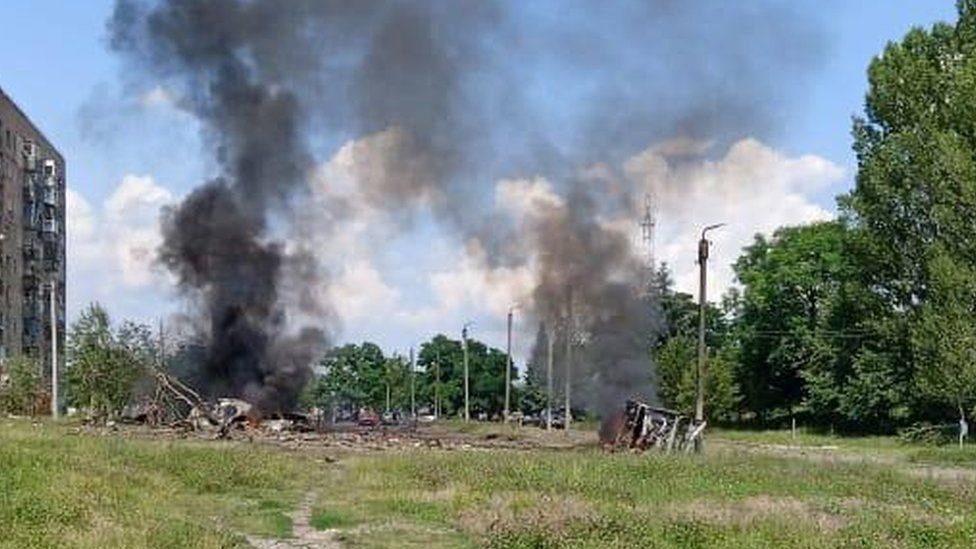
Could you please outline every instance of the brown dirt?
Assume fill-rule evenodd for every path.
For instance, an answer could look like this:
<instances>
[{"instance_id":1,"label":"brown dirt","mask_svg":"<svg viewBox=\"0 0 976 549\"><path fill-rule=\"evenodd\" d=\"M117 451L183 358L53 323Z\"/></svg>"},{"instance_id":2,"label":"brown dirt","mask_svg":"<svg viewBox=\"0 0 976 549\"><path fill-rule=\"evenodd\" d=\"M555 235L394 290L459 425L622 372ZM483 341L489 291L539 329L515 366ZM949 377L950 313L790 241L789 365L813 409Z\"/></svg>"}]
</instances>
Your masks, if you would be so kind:
<instances>
[{"instance_id":1,"label":"brown dirt","mask_svg":"<svg viewBox=\"0 0 976 549\"><path fill-rule=\"evenodd\" d=\"M370 428L350 427L306 433L291 431L274 432L267 429L239 429L231 431L225 440L271 445L292 450L319 450L337 453L353 453L439 449L449 451L473 451L492 449L530 450L534 449L567 450L595 447L597 442L593 432L571 430L568 434L562 431L547 432L537 427L515 427L493 424L481 424L471 432L460 432L454 427L433 424L414 427L384 427ZM116 436L151 439L218 440L216 433L172 428L152 428L147 426L118 424L111 426L84 426L76 428L75 432L101 436Z\"/></svg>"},{"instance_id":2,"label":"brown dirt","mask_svg":"<svg viewBox=\"0 0 976 549\"><path fill-rule=\"evenodd\" d=\"M331 549L342 548L337 539L337 532L332 530L318 530L310 525L311 511L315 495L309 492L303 500L290 516L293 522L291 538L262 538L255 536L246 536L248 543L256 549Z\"/></svg>"},{"instance_id":3,"label":"brown dirt","mask_svg":"<svg viewBox=\"0 0 976 549\"><path fill-rule=\"evenodd\" d=\"M720 502L712 500L699 500L670 506L667 513L677 519L690 519L725 525L747 525L758 520L777 519L791 521L800 521L811 524L823 531L837 531L845 525L845 518L819 508L813 504L792 498L761 495L731 502Z\"/></svg>"}]
</instances>

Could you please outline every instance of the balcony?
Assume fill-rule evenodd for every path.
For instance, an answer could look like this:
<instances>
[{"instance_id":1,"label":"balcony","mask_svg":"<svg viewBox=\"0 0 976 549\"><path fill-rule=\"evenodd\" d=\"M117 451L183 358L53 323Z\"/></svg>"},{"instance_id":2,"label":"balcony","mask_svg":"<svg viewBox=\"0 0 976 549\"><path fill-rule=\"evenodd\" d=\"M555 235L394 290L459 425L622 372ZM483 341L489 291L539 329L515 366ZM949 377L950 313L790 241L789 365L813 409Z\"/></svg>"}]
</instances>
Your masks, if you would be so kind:
<instances>
[{"instance_id":1,"label":"balcony","mask_svg":"<svg viewBox=\"0 0 976 549\"><path fill-rule=\"evenodd\" d=\"M23 215L23 225L24 229L30 230L34 230L38 229L38 217L34 208L30 207L25 207Z\"/></svg>"},{"instance_id":2,"label":"balcony","mask_svg":"<svg viewBox=\"0 0 976 549\"><path fill-rule=\"evenodd\" d=\"M23 320L23 347L35 347L39 344L42 328L42 324L37 317L25 317Z\"/></svg>"},{"instance_id":3,"label":"balcony","mask_svg":"<svg viewBox=\"0 0 976 549\"><path fill-rule=\"evenodd\" d=\"M45 187L42 194L43 196L43 201L45 205L49 206L58 207L58 195L56 187Z\"/></svg>"},{"instance_id":4,"label":"balcony","mask_svg":"<svg viewBox=\"0 0 976 549\"><path fill-rule=\"evenodd\" d=\"M39 286L40 281L38 275L32 270L34 269L29 270L25 269L23 276L23 287L26 289L31 289Z\"/></svg>"},{"instance_id":5,"label":"balcony","mask_svg":"<svg viewBox=\"0 0 976 549\"><path fill-rule=\"evenodd\" d=\"M44 233L51 234L58 234L58 223L57 219L44 218L41 224L41 229Z\"/></svg>"}]
</instances>

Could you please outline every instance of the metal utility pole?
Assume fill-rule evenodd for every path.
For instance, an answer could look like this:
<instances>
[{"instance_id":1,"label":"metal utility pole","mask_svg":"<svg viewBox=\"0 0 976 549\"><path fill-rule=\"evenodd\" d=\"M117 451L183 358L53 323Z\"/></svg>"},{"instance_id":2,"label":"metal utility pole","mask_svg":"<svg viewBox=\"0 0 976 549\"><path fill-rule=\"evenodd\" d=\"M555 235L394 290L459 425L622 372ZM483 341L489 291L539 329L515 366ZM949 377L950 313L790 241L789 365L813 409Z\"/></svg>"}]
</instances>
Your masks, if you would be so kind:
<instances>
[{"instance_id":1,"label":"metal utility pole","mask_svg":"<svg viewBox=\"0 0 976 549\"><path fill-rule=\"evenodd\" d=\"M463 325L462 330L463 369L464 379L464 421L469 422L470 418L469 395L469 367L467 335L468 326L472 323L468 322Z\"/></svg>"},{"instance_id":2,"label":"metal utility pole","mask_svg":"<svg viewBox=\"0 0 976 549\"><path fill-rule=\"evenodd\" d=\"M416 419L417 413L416 415L415 384L415 374L416 370L415 365L415 356L413 346L410 349L410 371L411 393L411 410L412 418Z\"/></svg>"},{"instance_id":3,"label":"metal utility pole","mask_svg":"<svg viewBox=\"0 0 976 549\"><path fill-rule=\"evenodd\" d=\"M552 430L552 413L553 391L553 365L554 343L554 331L550 326L547 330L547 393L546 430Z\"/></svg>"},{"instance_id":4,"label":"metal utility pole","mask_svg":"<svg viewBox=\"0 0 976 549\"><path fill-rule=\"evenodd\" d=\"M706 372L706 352L705 339L706 301L707 262L709 254L709 243L706 232L726 225L722 223L708 226L702 230L698 248L698 262L700 270L699 306L698 355L696 378L697 386L696 395L695 418L696 425L701 425L704 420L704 384ZM699 436L696 440L696 450L701 450L701 441L703 437Z\"/></svg>"},{"instance_id":5,"label":"metal utility pole","mask_svg":"<svg viewBox=\"0 0 976 549\"><path fill-rule=\"evenodd\" d=\"M434 398L434 414L435 418L440 418L440 403L439 399L440 383L440 360L439 349L436 353L435 364L435 375Z\"/></svg>"},{"instance_id":6,"label":"metal utility pole","mask_svg":"<svg viewBox=\"0 0 976 549\"><path fill-rule=\"evenodd\" d=\"M512 340L513 314L518 305L514 305L509 308L507 318L507 342L505 380L505 393L503 419L507 423L510 413L510 408L511 370L513 365L512 354Z\"/></svg>"},{"instance_id":7,"label":"metal utility pole","mask_svg":"<svg viewBox=\"0 0 976 549\"><path fill-rule=\"evenodd\" d=\"M571 423L571 389L572 367L573 323L572 291L570 291L568 296L566 326L565 325L566 334L565 381L565 390L564 430L568 434Z\"/></svg>"},{"instance_id":8,"label":"metal utility pole","mask_svg":"<svg viewBox=\"0 0 976 549\"><path fill-rule=\"evenodd\" d=\"M57 420L59 417L59 400L58 357L58 329L56 287L57 289L56 281L52 280L50 284L50 311L51 333L51 381L52 385L51 410L52 419Z\"/></svg>"},{"instance_id":9,"label":"metal utility pole","mask_svg":"<svg viewBox=\"0 0 976 549\"><path fill-rule=\"evenodd\" d=\"M164 331L164 322L162 318L159 318L158 325L158 347L156 359L156 368L162 370L165 350Z\"/></svg>"}]
</instances>

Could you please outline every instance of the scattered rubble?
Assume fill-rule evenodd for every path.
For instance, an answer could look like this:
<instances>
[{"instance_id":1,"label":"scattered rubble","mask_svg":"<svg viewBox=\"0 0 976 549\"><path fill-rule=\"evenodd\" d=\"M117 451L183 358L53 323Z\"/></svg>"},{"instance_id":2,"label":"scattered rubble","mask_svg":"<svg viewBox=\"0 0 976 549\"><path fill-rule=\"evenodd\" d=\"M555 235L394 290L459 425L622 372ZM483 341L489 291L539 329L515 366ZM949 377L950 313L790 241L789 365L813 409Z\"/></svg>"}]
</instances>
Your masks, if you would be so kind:
<instances>
[{"instance_id":1,"label":"scattered rubble","mask_svg":"<svg viewBox=\"0 0 976 549\"><path fill-rule=\"evenodd\" d=\"M363 408L348 416L326 418L322 411L305 414L290 412L267 412L240 398L221 398L210 402L177 378L159 370L153 370L157 383L151 396L136 404L128 406L116 421L85 425L78 430L93 434L172 439L221 439L273 444L293 449L328 449L347 452L429 449L454 450L474 450L488 448L534 449L570 449L596 446L592 434L580 431L554 433L513 423L477 423L478 427L463 432L428 417L409 418L393 413L379 414L368 408Z\"/></svg>"}]
</instances>

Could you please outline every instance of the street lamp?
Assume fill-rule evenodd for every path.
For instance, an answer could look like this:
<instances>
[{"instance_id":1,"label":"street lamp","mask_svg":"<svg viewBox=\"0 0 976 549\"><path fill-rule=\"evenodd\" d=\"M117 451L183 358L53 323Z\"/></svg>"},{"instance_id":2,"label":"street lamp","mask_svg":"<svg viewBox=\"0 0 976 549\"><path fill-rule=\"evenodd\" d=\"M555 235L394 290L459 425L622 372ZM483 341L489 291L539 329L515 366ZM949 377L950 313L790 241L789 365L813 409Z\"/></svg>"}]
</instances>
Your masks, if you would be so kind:
<instances>
[{"instance_id":1,"label":"street lamp","mask_svg":"<svg viewBox=\"0 0 976 549\"><path fill-rule=\"evenodd\" d=\"M467 337L468 329L473 323L469 321L464 324L462 328L463 371L464 377L464 421L469 422L470 418L469 395L469 366Z\"/></svg>"},{"instance_id":2,"label":"street lamp","mask_svg":"<svg viewBox=\"0 0 976 549\"><path fill-rule=\"evenodd\" d=\"M505 378L505 393L503 418L505 422L508 422L510 413L510 406L511 370L513 365L512 354L512 337L513 319L514 311L521 306L518 304L514 304L509 308L507 316L507 342Z\"/></svg>"},{"instance_id":3,"label":"street lamp","mask_svg":"<svg viewBox=\"0 0 976 549\"><path fill-rule=\"evenodd\" d=\"M705 332L707 262L709 255L709 242L707 238L707 232L725 226L725 222L707 226L702 231L698 247L698 262L700 271L699 304L698 355L696 378L697 378L695 416L696 426L701 426L704 420L704 380L706 365ZM698 436L695 441L696 449L700 452L702 436Z\"/></svg>"}]
</instances>

